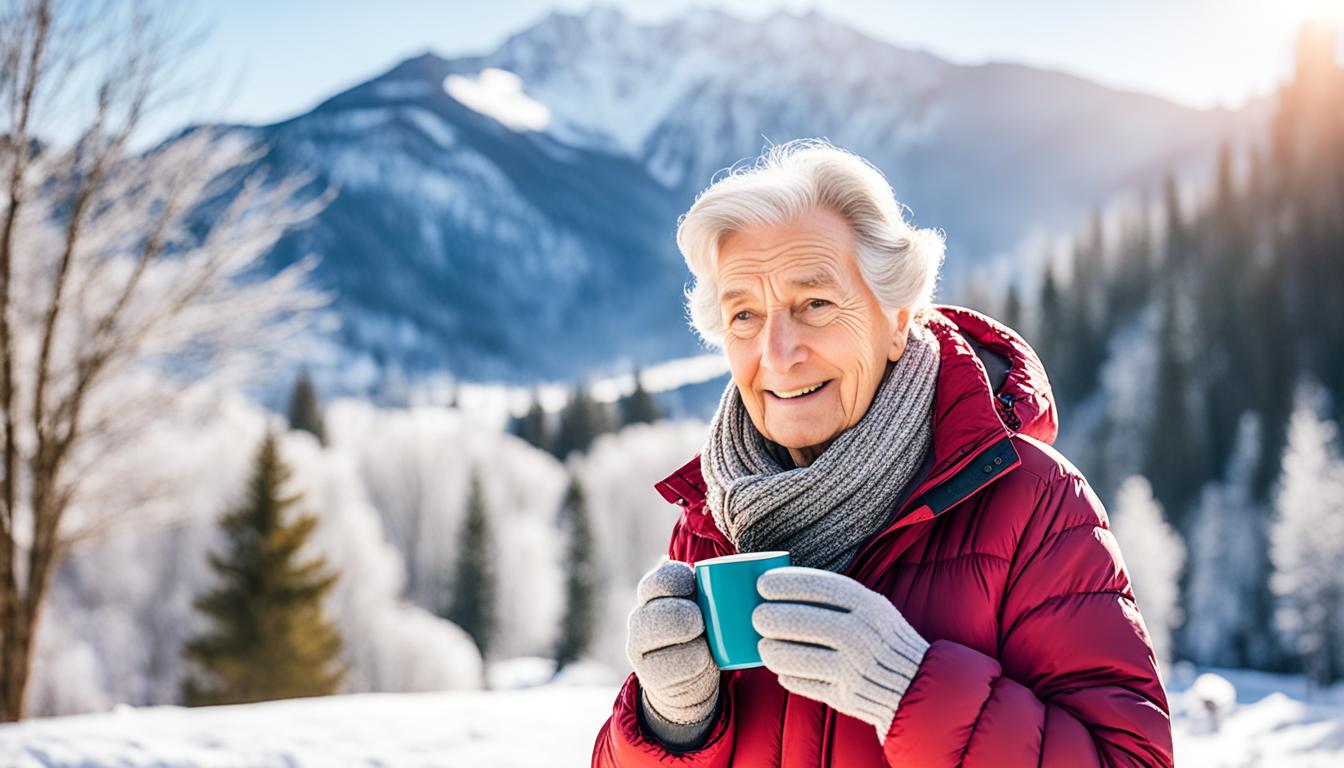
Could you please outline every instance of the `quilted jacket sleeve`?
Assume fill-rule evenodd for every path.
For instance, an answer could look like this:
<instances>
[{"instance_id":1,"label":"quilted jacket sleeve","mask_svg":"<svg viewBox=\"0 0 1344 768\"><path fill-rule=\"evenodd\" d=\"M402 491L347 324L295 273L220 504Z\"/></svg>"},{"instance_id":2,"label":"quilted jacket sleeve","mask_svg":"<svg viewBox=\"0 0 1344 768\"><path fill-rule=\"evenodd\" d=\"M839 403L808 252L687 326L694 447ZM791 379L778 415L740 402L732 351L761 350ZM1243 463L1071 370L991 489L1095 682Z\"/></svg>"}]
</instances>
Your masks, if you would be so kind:
<instances>
[{"instance_id":1,"label":"quilted jacket sleeve","mask_svg":"<svg viewBox=\"0 0 1344 768\"><path fill-rule=\"evenodd\" d=\"M678 753L670 751L654 739L640 721L638 706L640 691L638 677L631 673L617 696L612 715L602 727L595 742L591 765L595 768L634 768L645 766L683 766L687 768L727 768L731 763L734 745L733 705L735 673L723 673L717 719L704 745L696 750ZM674 526L668 553L672 559L690 562L720 553L707 551L687 529L684 513Z\"/></svg>"},{"instance_id":2,"label":"quilted jacket sleeve","mask_svg":"<svg viewBox=\"0 0 1344 768\"><path fill-rule=\"evenodd\" d=\"M900 705L884 743L884 754L889 765L1053 768L1099 766L1172 766L1173 754L1168 706L1146 628L1135 603L1127 572L1100 501L1077 472L1064 463L1052 476L1040 477L1036 508L1020 537L1009 574L1002 611L998 660L962 644L942 639L935 641Z\"/></svg>"}]
</instances>

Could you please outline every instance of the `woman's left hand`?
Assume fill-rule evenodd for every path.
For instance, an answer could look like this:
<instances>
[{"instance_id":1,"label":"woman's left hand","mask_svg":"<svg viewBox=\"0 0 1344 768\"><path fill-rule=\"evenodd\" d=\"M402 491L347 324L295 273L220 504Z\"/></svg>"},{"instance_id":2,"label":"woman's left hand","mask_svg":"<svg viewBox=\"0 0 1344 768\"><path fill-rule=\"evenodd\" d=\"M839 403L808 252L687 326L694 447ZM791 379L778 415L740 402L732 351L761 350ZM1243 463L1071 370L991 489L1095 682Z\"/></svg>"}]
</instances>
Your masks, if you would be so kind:
<instances>
[{"instance_id":1,"label":"woman's left hand","mask_svg":"<svg viewBox=\"0 0 1344 768\"><path fill-rule=\"evenodd\" d=\"M785 689L824 703L838 711L866 721L876 728L879 740L885 740L899 702L913 678L929 646L888 599L848 577L824 570L791 566L771 570L758 577L757 590L767 600L753 611L752 624L763 637L758 646L764 665L776 674Z\"/></svg>"}]
</instances>

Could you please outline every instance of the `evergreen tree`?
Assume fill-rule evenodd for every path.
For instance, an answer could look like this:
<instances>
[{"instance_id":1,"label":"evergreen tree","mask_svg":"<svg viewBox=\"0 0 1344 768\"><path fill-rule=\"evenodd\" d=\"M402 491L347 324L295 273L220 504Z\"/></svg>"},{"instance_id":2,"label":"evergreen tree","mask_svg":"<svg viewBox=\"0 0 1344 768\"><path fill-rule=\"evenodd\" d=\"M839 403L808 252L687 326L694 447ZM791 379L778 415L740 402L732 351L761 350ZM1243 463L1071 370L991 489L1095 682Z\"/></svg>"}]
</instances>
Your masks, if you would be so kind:
<instances>
[{"instance_id":1,"label":"evergreen tree","mask_svg":"<svg viewBox=\"0 0 1344 768\"><path fill-rule=\"evenodd\" d=\"M321 407L314 384L306 367L300 373L291 390L288 407L288 419L291 430L304 430L316 436L320 444L327 445Z\"/></svg>"},{"instance_id":2,"label":"evergreen tree","mask_svg":"<svg viewBox=\"0 0 1344 768\"><path fill-rule=\"evenodd\" d=\"M1165 244L1163 264L1169 280L1192 259L1192 244L1182 207L1178 185L1173 175L1168 173L1164 181L1165 233L1164 240Z\"/></svg>"},{"instance_id":3,"label":"evergreen tree","mask_svg":"<svg viewBox=\"0 0 1344 768\"><path fill-rule=\"evenodd\" d=\"M1148 204L1145 200L1125 218L1118 248L1118 256L1116 268L1107 290L1108 295L1107 302L1111 309L1111 324L1107 332L1112 332L1130 320L1152 297L1154 243Z\"/></svg>"},{"instance_id":4,"label":"evergreen tree","mask_svg":"<svg viewBox=\"0 0 1344 768\"><path fill-rule=\"evenodd\" d=\"M209 554L209 563L221 582L214 590L196 599L195 608L213 621L213 629L187 642L183 652L186 659L196 664L202 674L188 677L183 688L185 702L191 706L257 702L272 699L325 695L336 692L346 671L336 660L342 644L338 630L324 617L321 602L338 578L321 558L300 561L296 558L318 522L317 517L287 513L302 500L296 495L284 495L283 488L291 473L279 454L277 436L267 433L258 452L244 502L220 521L227 540L225 552Z\"/></svg>"},{"instance_id":5,"label":"evergreen tree","mask_svg":"<svg viewBox=\"0 0 1344 768\"><path fill-rule=\"evenodd\" d=\"M1072 378L1068 353L1070 328L1066 318L1066 311L1055 276L1053 265L1048 260L1040 291L1038 320L1033 336L1028 340L1041 358L1051 382L1069 382ZM1060 388L1056 388L1056 396L1063 404L1071 394Z\"/></svg>"},{"instance_id":6,"label":"evergreen tree","mask_svg":"<svg viewBox=\"0 0 1344 768\"><path fill-rule=\"evenodd\" d=\"M532 394L531 403L527 412L517 423L515 433L530 444L542 450L551 451L553 447L553 442L547 428L547 421L545 412L540 403L539 392L534 388Z\"/></svg>"},{"instance_id":7,"label":"evergreen tree","mask_svg":"<svg viewBox=\"0 0 1344 768\"><path fill-rule=\"evenodd\" d=\"M1344 677L1344 553L1344 461L1338 455L1336 425L1321 419L1311 397L1299 396L1289 427L1288 445L1282 460L1282 480L1275 502L1278 517L1272 529L1273 586L1280 599L1281 625L1301 659L1310 681L1325 687Z\"/></svg>"},{"instance_id":8,"label":"evergreen tree","mask_svg":"<svg viewBox=\"0 0 1344 768\"><path fill-rule=\"evenodd\" d=\"M554 455L563 460L572 452L586 452L598 435L611 431L611 424L605 408L600 404L593 400L586 387L580 386L574 392L560 415L560 425L555 442Z\"/></svg>"},{"instance_id":9,"label":"evergreen tree","mask_svg":"<svg viewBox=\"0 0 1344 768\"><path fill-rule=\"evenodd\" d=\"M1003 314L1001 321L1006 325L1025 337L1027 332L1023 325L1023 312L1016 282L1009 283L1009 285L1004 304Z\"/></svg>"},{"instance_id":10,"label":"evergreen tree","mask_svg":"<svg viewBox=\"0 0 1344 768\"><path fill-rule=\"evenodd\" d=\"M576 476L571 478L560 512L560 525L567 536L565 605L560 634L555 653L556 657L557 671L578 658L588 650L597 618L598 583L591 523L583 489Z\"/></svg>"},{"instance_id":11,"label":"evergreen tree","mask_svg":"<svg viewBox=\"0 0 1344 768\"><path fill-rule=\"evenodd\" d=\"M1182 350L1180 307L1174 285L1166 282L1163 286L1160 325L1158 341L1157 379L1155 384L1152 426L1146 453L1146 473L1157 497L1162 500L1172 521L1184 534L1188 529L1185 511L1207 477L1203 447L1198 437L1198 427L1190 405L1189 373Z\"/></svg>"},{"instance_id":12,"label":"evergreen tree","mask_svg":"<svg viewBox=\"0 0 1344 768\"><path fill-rule=\"evenodd\" d=\"M1242 200L1235 184L1231 149L1225 143L1220 150L1213 183L1214 195L1204 221L1205 260L1196 274L1198 301L1195 332L1200 350L1201 381L1208 437L1209 463L1213 476L1219 476L1232 451L1239 415L1253 404L1249 387L1230 387L1225 384L1259 362L1255 359L1261 353L1245 343L1246 312L1250 299L1248 286L1251 264L1249 244L1253 237L1248 217L1242 213Z\"/></svg>"},{"instance_id":13,"label":"evergreen tree","mask_svg":"<svg viewBox=\"0 0 1344 768\"><path fill-rule=\"evenodd\" d=\"M457 566L451 588L450 602L445 617L460 627L472 637L484 658L491 647L496 627L496 576L493 565L495 557L491 531L478 472L473 469L470 476L465 514L458 540Z\"/></svg>"},{"instance_id":14,"label":"evergreen tree","mask_svg":"<svg viewBox=\"0 0 1344 768\"><path fill-rule=\"evenodd\" d=\"M1259 419L1249 412L1240 419L1234 456L1223 479L1205 485L1192 525L1190 575L1186 599L1188 619L1183 634L1184 655L1198 663L1217 666L1269 668L1277 662L1276 644L1272 635L1272 596L1269 590L1268 530L1265 506L1253 493L1253 480L1261 444Z\"/></svg>"},{"instance_id":15,"label":"evergreen tree","mask_svg":"<svg viewBox=\"0 0 1344 768\"><path fill-rule=\"evenodd\" d=\"M621 401L621 422L622 426L638 423L653 423L663 418L661 411L652 395L643 387L640 373L638 369L634 372L635 390Z\"/></svg>"}]
</instances>

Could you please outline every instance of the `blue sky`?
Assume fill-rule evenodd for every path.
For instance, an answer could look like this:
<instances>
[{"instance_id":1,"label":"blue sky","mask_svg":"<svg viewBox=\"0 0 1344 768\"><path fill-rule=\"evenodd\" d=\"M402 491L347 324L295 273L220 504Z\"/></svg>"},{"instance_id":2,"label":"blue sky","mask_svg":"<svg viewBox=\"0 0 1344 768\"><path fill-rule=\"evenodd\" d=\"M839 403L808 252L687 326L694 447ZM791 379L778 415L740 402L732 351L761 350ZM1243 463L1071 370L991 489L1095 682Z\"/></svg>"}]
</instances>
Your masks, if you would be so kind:
<instances>
[{"instance_id":1,"label":"blue sky","mask_svg":"<svg viewBox=\"0 0 1344 768\"><path fill-rule=\"evenodd\" d=\"M692 5L713 4L747 18L759 18L782 8L799 12L811 8L899 45L924 49L961 64L1003 59L1064 70L1110 85L1149 92L1195 107L1239 106L1252 97L1266 93L1290 71L1292 40L1302 19L1326 17L1344 24L1344 0L1049 0L920 2L857 0L721 0L711 3L680 0L617 0L603 4L618 6L636 20L657 21ZM433 2L426 0L235 0L229 3L191 0L177 7L183 16L206 23L210 30L192 65L213 83L193 96L189 108L159 117L164 124L204 118L266 123L303 112L330 94L371 77L402 59L429 49L447 55L484 52L553 9L584 10L592 0L504 0Z\"/></svg>"}]
</instances>

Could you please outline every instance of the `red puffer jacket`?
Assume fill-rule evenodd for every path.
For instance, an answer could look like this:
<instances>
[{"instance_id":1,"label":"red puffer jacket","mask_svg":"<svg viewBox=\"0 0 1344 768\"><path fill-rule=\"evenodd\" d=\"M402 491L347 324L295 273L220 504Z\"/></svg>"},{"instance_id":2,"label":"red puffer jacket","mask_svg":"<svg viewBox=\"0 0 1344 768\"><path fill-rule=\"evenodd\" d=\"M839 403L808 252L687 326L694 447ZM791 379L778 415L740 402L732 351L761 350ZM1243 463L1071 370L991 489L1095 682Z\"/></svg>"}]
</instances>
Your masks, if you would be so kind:
<instances>
[{"instance_id":1,"label":"red puffer jacket","mask_svg":"<svg viewBox=\"0 0 1344 768\"><path fill-rule=\"evenodd\" d=\"M639 682L631 674L594 746L593 767L672 766L762 768L925 766L1011 767L1170 766L1173 761L1168 707L1149 638L1103 506L1075 467L1050 447L1058 425L1044 367L1020 336L985 316L961 308L939 307L929 323L942 347L930 454L893 522L863 546L845 573L887 597L932 645L880 743L870 725L783 689L766 667L723 673L720 714L703 748L678 754L661 747L638 722ZM733 552L708 515L698 457L655 486L665 498L685 508L672 533L669 556L688 563Z\"/></svg>"}]
</instances>

